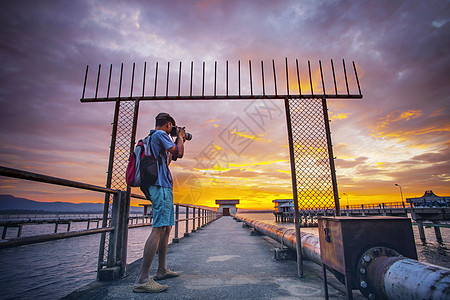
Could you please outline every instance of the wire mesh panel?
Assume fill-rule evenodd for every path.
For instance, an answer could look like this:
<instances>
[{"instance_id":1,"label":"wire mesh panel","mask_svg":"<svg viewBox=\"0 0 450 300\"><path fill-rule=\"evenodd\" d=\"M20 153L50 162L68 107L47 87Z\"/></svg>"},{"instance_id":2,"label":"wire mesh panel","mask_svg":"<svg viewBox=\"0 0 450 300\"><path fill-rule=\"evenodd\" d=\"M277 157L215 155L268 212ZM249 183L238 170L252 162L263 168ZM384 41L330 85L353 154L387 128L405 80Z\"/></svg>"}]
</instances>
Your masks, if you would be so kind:
<instances>
[{"instance_id":1,"label":"wire mesh panel","mask_svg":"<svg viewBox=\"0 0 450 300\"><path fill-rule=\"evenodd\" d=\"M301 210L308 210L320 208L334 208L335 204L333 189L333 182L328 149L327 137L324 114L325 113L322 102L322 98L297 98L293 99L289 99L288 111L291 121L293 148L295 167L295 178L297 187L298 207Z\"/></svg>"},{"instance_id":2,"label":"wire mesh panel","mask_svg":"<svg viewBox=\"0 0 450 300\"><path fill-rule=\"evenodd\" d=\"M115 150L114 157L114 163L112 175L112 184L111 188L115 189L119 189L123 191L127 190L127 185L125 179L126 171L128 163L130 152L130 140L132 136L133 123L135 102L133 101L121 101L120 106L120 111L118 121L118 125L117 129Z\"/></svg>"},{"instance_id":3,"label":"wire mesh panel","mask_svg":"<svg viewBox=\"0 0 450 300\"><path fill-rule=\"evenodd\" d=\"M116 135L113 139L116 143L111 147L114 147L113 166L112 172L107 176L111 176L110 184L110 188L124 191L127 190L127 185L125 179L126 171L130 150L130 139L132 136L134 113L136 102L132 101L120 101L118 110L117 129L115 133L112 133ZM109 242L112 232L110 232L107 239L105 235L103 236L100 243L101 243L99 257L99 270L104 265L105 259L105 254L109 252ZM107 226L111 225L113 195L110 195L108 200L108 211L107 215L103 216L107 218Z\"/></svg>"}]
</instances>

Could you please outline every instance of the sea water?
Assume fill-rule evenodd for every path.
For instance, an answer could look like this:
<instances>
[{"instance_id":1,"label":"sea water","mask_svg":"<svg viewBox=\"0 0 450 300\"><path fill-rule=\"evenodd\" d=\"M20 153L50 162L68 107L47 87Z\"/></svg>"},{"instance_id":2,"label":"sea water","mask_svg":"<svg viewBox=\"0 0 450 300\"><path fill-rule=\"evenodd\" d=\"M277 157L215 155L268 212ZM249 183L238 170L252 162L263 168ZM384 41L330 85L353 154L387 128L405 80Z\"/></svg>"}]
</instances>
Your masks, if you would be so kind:
<instances>
[{"instance_id":1,"label":"sea water","mask_svg":"<svg viewBox=\"0 0 450 300\"><path fill-rule=\"evenodd\" d=\"M100 234L91 234L93 235L82 236L3 249L0 249L0 299L59 299L69 294L75 290L96 280L100 240ZM142 257L144 244L151 232L151 226L128 229L127 264L131 263ZM55 224L42 224L40 225L23 225L22 236L53 233ZM77 222L71 224L70 231L85 230L88 222ZM17 228L8 228L7 238L13 238L17 236ZM180 222L180 237L184 234L185 222ZM67 225L59 225L58 232L67 232ZM174 238L174 229L172 229L169 242ZM193 228L191 220L188 225L189 231ZM97 224L91 224L89 228L94 228ZM4 230L0 226L0 231Z\"/></svg>"},{"instance_id":2,"label":"sea water","mask_svg":"<svg viewBox=\"0 0 450 300\"><path fill-rule=\"evenodd\" d=\"M0 249L0 265L2 266L0 274L0 299L58 299L91 282L96 280L96 274L100 234L89 235L4 249ZM437 242L432 228L425 228L427 244L423 245L419 238L417 226L413 226L419 260L425 262L450 268L450 228L441 228L443 241L442 245ZM142 257L142 253L145 242L151 231L151 227L138 227L129 230L128 251L127 262L130 263ZM23 228L22 236L48 233L52 233L55 225L49 224L42 225L28 225ZM251 214L239 214L241 216L287 227L294 228L292 223L275 223L273 213L253 213ZM87 228L87 222L72 223L70 230L82 230ZM18 234L13 229L8 229L8 237L14 237ZM314 233L318 229L305 227L304 231ZM184 231L185 226L184 221L180 226L181 236ZM58 228L58 232L62 232L67 229L62 225ZM192 227L192 222L189 222L189 231ZM171 231L171 240L174 235L174 230Z\"/></svg>"}]
</instances>

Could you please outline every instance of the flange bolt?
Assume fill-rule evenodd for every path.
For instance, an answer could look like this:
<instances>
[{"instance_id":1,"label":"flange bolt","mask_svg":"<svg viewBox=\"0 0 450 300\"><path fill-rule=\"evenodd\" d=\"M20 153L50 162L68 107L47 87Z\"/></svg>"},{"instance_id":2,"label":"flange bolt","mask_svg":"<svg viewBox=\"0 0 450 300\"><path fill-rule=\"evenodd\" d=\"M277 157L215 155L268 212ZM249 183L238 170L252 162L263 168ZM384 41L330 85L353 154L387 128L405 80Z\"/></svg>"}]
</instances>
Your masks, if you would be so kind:
<instances>
[{"instance_id":1,"label":"flange bolt","mask_svg":"<svg viewBox=\"0 0 450 300\"><path fill-rule=\"evenodd\" d=\"M363 288L367 288L367 283L365 281L361 281L360 286Z\"/></svg>"}]
</instances>

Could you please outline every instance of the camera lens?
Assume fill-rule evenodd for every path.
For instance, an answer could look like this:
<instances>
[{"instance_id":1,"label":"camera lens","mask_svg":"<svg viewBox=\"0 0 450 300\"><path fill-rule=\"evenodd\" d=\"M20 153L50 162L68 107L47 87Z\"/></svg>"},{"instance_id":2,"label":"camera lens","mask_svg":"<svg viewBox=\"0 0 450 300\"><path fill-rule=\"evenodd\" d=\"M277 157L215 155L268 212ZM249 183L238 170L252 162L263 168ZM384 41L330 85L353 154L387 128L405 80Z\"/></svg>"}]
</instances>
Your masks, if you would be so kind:
<instances>
[{"instance_id":1,"label":"camera lens","mask_svg":"<svg viewBox=\"0 0 450 300\"><path fill-rule=\"evenodd\" d=\"M178 133L178 131L182 128L180 127L173 127L170 133L170 136L175 137L177 137ZM191 134L187 132L185 132L185 136L186 140L191 140L192 138L192 134Z\"/></svg>"}]
</instances>

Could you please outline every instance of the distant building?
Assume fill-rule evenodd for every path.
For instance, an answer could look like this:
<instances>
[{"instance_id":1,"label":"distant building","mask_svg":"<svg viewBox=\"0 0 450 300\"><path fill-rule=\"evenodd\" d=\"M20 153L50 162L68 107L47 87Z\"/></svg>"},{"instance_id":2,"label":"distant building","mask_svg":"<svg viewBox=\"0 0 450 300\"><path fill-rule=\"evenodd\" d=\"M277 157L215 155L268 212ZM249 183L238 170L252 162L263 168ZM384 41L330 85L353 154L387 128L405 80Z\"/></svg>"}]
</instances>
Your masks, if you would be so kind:
<instances>
[{"instance_id":1,"label":"distant building","mask_svg":"<svg viewBox=\"0 0 450 300\"><path fill-rule=\"evenodd\" d=\"M423 196L422 197L412 198L408 198L406 199L407 203L411 203L414 207L449 207L450 205L450 197L440 197L434 194L432 190L427 190Z\"/></svg>"},{"instance_id":2,"label":"distant building","mask_svg":"<svg viewBox=\"0 0 450 300\"><path fill-rule=\"evenodd\" d=\"M275 202L275 208L274 212L280 212L278 213L285 212L293 212L294 210L294 206L293 199L277 199L272 201L274 204Z\"/></svg>"},{"instance_id":3,"label":"distant building","mask_svg":"<svg viewBox=\"0 0 450 300\"><path fill-rule=\"evenodd\" d=\"M239 204L239 199L232 199L228 200L216 200L215 203L219 205L218 211L219 215L221 212L223 216L230 216L230 214L235 214L237 213L237 209L236 205Z\"/></svg>"}]
</instances>

